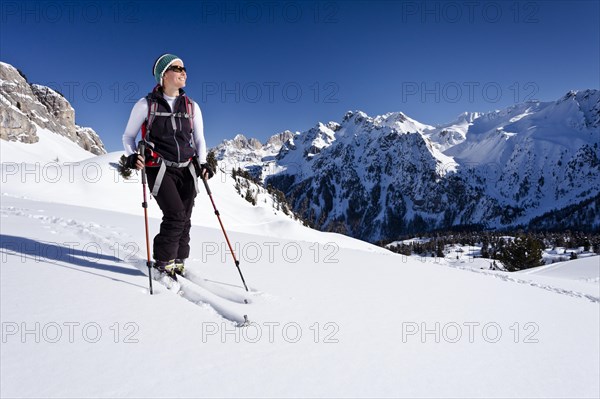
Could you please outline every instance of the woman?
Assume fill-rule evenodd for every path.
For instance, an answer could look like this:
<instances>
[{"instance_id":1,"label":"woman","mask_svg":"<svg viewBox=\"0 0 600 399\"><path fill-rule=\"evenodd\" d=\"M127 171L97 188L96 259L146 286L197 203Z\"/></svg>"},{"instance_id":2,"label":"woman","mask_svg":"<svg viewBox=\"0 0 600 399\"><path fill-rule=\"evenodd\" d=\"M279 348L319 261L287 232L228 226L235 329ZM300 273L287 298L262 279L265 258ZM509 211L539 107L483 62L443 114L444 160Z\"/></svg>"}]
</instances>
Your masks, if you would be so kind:
<instances>
[{"instance_id":1,"label":"woman","mask_svg":"<svg viewBox=\"0 0 600 399\"><path fill-rule=\"evenodd\" d=\"M214 174L206 162L206 146L203 131L203 123L201 111L198 105L187 97L183 89L186 83L187 73L182 60L177 56L170 54L163 54L155 62L152 71L157 83L153 91L134 105L122 139L127 157L127 166L139 170L145 167L150 189L163 214L160 231L154 239L153 246L154 267L173 278L178 274L183 275L185 259L189 256L190 249L189 245L192 209L197 191L197 175L209 180ZM146 149L145 154L137 154L136 138L140 127Z\"/></svg>"}]
</instances>

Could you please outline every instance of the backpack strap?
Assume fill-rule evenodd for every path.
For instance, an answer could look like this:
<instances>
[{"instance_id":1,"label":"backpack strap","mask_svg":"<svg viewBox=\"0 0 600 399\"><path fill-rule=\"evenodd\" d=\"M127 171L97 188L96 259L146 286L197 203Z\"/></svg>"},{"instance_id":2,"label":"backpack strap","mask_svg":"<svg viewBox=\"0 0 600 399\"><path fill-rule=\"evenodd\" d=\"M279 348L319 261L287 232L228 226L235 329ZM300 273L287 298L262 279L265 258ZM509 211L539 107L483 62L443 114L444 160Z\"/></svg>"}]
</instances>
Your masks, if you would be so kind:
<instances>
[{"instance_id":1,"label":"backpack strap","mask_svg":"<svg viewBox=\"0 0 600 399\"><path fill-rule=\"evenodd\" d=\"M193 133L194 125L194 102L186 96L184 96L186 107L186 113L176 112L178 113L162 112L158 112L158 102L154 99L149 96L146 97L148 104L148 114L145 123L142 130L143 140L151 131L152 125L154 120L156 116L161 116L170 117L172 125L174 130L178 127L176 126L175 117L182 118L187 118L191 120L191 128Z\"/></svg>"},{"instance_id":2,"label":"backpack strap","mask_svg":"<svg viewBox=\"0 0 600 399\"><path fill-rule=\"evenodd\" d=\"M166 166L164 162L161 162L161 164L154 183L151 193L152 196L156 197L158 193L164 177L166 170Z\"/></svg>"},{"instance_id":3,"label":"backpack strap","mask_svg":"<svg viewBox=\"0 0 600 399\"><path fill-rule=\"evenodd\" d=\"M191 133L192 133L191 137L194 148L196 148L196 144L194 138L194 118L195 108L193 100L189 99L189 98L186 94L185 98L187 115L190 120L191 126Z\"/></svg>"},{"instance_id":4,"label":"backpack strap","mask_svg":"<svg viewBox=\"0 0 600 399\"><path fill-rule=\"evenodd\" d=\"M193 180L196 192L197 193L201 192L200 191L198 184L197 178L198 179L195 168L193 160L188 166L190 173L192 176L192 180Z\"/></svg>"},{"instance_id":5,"label":"backpack strap","mask_svg":"<svg viewBox=\"0 0 600 399\"><path fill-rule=\"evenodd\" d=\"M155 197L156 197L160 189L167 167L182 168L188 168L193 178L195 189L197 193L199 193L199 189L197 181L197 176L195 170L194 164L191 160L181 163L172 162L161 158L160 161L160 166L151 193Z\"/></svg>"},{"instance_id":6,"label":"backpack strap","mask_svg":"<svg viewBox=\"0 0 600 399\"><path fill-rule=\"evenodd\" d=\"M153 122L157 114L158 105L157 101L149 97L146 97L148 105L148 112L146 120L142 128L142 139L149 143L149 135L151 131Z\"/></svg>"},{"instance_id":7,"label":"backpack strap","mask_svg":"<svg viewBox=\"0 0 600 399\"><path fill-rule=\"evenodd\" d=\"M147 117L141 127L142 139L146 145L146 152L144 155L146 159L146 166L158 166L158 162L160 159L160 155L154 151L154 143L150 139L150 135L152 128L152 126L158 105L156 101L147 96L146 98L148 105L148 112Z\"/></svg>"},{"instance_id":8,"label":"backpack strap","mask_svg":"<svg viewBox=\"0 0 600 399\"><path fill-rule=\"evenodd\" d=\"M191 127L193 131L193 104L191 107L187 96L185 96L186 106L186 113L176 112L157 112L158 104L156 100L151 99L147 100L149 101L147 123L149 130L156 116L160 116L169 117L171 121L174 132L177 130L177 124L174 118L186 118L191 119Z\"/></svg>"},{"instance_id":9,"label":"backpack strap","mask_svg":"<svg viewBox=\"0 0 600 399\"><path fill-rule=\"evenodd\" d=\"M187 115L191 120L191 127L193 133L194 127L194 109L195 111L194 103L187 95L183 98L185 98Z\"/></svg>"}]
</instances>

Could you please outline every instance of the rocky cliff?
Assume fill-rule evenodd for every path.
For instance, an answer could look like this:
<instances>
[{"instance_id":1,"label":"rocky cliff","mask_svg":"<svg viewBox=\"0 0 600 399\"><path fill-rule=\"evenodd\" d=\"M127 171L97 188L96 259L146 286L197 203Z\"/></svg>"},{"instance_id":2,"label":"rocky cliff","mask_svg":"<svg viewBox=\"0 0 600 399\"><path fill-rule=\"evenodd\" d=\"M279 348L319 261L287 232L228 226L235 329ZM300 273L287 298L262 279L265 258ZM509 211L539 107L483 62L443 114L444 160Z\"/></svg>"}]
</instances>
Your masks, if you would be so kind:
<instances>
[{"instance_id":1,"label":"rocky cliff","mask_svg":"<svg viewBox=\"0 0 600 399\"><path fill-rule=\"evenodd\" d=\"M17 69L9 64L0 62L0 139L10 141L17 141L25 143L36 143L39 139L36 133L38 127L46 129L68 138L92 154L98 155L107 153L99 136L92 128L75 125L75 111L69 102L59 93L48 87L29 83L23 74Z\"/></svg>"}]
</instances>

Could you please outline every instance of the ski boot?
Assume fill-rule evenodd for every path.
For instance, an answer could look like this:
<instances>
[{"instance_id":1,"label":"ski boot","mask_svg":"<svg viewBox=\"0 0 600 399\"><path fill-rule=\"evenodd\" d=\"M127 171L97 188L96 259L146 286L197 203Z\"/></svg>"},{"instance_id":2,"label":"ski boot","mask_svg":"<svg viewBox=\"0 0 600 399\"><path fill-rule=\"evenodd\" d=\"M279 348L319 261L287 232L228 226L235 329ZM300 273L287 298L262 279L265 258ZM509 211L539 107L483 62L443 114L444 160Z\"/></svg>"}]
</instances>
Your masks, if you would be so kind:
<instances>
[{"instance_id":1,"label":"ski boot","mask_svg":"<svg viewBox=\"0 0 600 399\"><path fill-rule=\"evenodd\" d=\"M175 259L174 262L174 272L179 275L181 276L185 276L185 267L184 262L185 264L185 259Z\"/></svg>"},{"instance_id":2,"label":"ski boot","mask_svg":"<svg viewBox=\"0 0 600 399\"><path fill-rule=\"evenodd\" d=\"M155 261L154 266L161 274L161 275L165 275L176 281L177 281L177 279L175 269L175 264L174 260L166 261L157 261L159 260Z\"/></svg>"}]
</instances>

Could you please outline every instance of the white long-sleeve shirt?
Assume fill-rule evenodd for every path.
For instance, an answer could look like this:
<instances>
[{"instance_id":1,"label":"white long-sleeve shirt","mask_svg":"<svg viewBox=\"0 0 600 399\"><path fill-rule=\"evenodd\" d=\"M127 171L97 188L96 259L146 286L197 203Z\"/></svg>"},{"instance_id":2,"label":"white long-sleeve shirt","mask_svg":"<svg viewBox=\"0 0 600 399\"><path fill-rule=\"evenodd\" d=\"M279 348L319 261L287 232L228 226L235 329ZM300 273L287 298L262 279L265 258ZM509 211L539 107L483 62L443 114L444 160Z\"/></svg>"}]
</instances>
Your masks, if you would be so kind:
<instances>
[{"instance_id":1,"label":"white long-sleeve shirt","mask_svg":"<svg viewBox=\"0 0 600 399\"><path fill-rule=\"evenodd\" d=\"M132 110L124 133L122 139L126 155L130 155L136 152L137 148L136 137L148 115L148 106L146 98L141 98L134 106ZM203 120L201 111L197 103L194 101L193 136L196 150L200 163L206 163L206 158L207 152L203 129ZM171 97L163 95L172 110L175 103L178 97Z\"/></svg>"}]
</instances>

